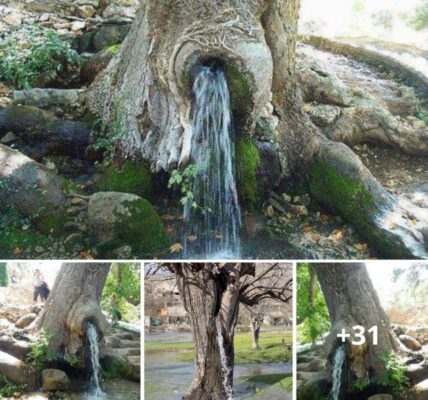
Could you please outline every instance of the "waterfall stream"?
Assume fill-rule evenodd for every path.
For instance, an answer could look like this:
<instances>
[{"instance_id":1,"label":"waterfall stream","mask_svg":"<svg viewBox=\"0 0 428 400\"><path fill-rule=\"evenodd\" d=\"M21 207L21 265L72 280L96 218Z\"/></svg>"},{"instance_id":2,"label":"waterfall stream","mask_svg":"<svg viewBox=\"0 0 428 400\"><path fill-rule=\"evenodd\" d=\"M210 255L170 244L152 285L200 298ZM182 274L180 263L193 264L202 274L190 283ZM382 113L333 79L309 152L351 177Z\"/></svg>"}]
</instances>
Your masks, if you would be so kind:
<instances>
[{"instance_id":1,"label":"waterfall stream","mask_svg":"<svg viewBox=\"0 0 428 400\"><path fill-rule=\"evenodd\" d=\"M222 368L223 382L223 386L228 400L233 400L233 388L229 380L229 376L231 372L231 369L227 362L224 346L224 342L221 329L221 322L217 316L216 320L217 340L219 348Z\"/></svg>"},{"instance_id":2,"label":"waterfall stream","mask_svg":"<svg viewBox=\"0 0 428 400\"><path fill-rule=\"evenodd\" d=\"M341 400L341 395L343 379L343 373L345 360L346 356L345 347L343 346L338 346L334 355L333 363L332 384L332 388L330 394L330 400Z\"/></svg>"},{"instance_id":3,"label":"waterfall stream","mask_svg":"<svg viewBox=\"0 0 428 400\"><path fill-rule=\"evenodd\" d=\"M239 229L241 222L241 213L238 200L235 177L234 154L234 146L231 136L232 131L229 92L226 80L222 69L203 67L197 76L193 86L194 102L192 112L192 127L193 133L191 155L192 161L197 167L197 172L193 184L193 200L186 202L184 209L185 226L184 231L184 253L186 257L194 257L200 254L204 258L211 258L218 257L220 253L223 258L239 257L240 251Z\"/></svg>"},{"instance_id":4,"label":"waterfall stream","mask_svg":"<svg viewBox=\"0 0 428 400\"><path fill-rule=\"evenodd\" d=\"M102 400L106 398L105 394L101 388L99 379L101 370L99 359L98 335L96 327L92 323L88 323L87 338L89 343L89 347L91 364L91 381L92 387L90 391L86 394L85 399L88 400Z\"/></svg>"}]
</instances>

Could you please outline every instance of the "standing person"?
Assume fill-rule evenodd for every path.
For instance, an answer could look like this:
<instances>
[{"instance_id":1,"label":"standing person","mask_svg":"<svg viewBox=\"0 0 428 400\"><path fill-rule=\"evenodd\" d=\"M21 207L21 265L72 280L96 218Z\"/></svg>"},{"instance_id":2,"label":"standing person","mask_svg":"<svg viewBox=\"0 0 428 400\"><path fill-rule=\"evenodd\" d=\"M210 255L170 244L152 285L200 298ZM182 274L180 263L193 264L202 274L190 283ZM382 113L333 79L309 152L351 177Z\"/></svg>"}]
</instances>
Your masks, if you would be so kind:
<instances>
[{"instance_id":1,"label":"standing person","mask_svg":"<svg viewBox=\"0 0 428 400\"><path fill-rule=\"evenodd\" d=\"M36 269L34 273L33 280L34 291L33 294L33 302L36 303L39 296L42 302L46 301L47 296L46 295L44 287L45 287L44 277L42 273L41 273L39 269Z\"/></svg>"}]
</instances>

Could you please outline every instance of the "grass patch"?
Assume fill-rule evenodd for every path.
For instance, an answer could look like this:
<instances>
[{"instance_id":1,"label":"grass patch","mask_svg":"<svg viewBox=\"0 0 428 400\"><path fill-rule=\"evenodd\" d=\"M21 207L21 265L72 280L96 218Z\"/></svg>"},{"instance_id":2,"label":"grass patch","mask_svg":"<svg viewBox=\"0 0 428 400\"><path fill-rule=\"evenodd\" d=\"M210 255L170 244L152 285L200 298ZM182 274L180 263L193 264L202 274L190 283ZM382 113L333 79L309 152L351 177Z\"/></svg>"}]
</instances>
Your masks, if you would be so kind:
<instances>
[{"instance_id":1,"label":"grass patch","mask_svg":"<svg viewBox=\"0 0 428 400\"><path fill-rule=\"evenodd\" d=\"M251 383L267 385L275 387L287 391L291 391L293 386L293 380L291 374L271 374L269 375L263 375L250 377L246 378L244 382Z\"/></svg>"},{"instance_id":2,"label":"grass patch","mask_svg":"<svg viewBox=\"0 0 428 400\"><path fill-rule=\"evenodd\" d=\"M282 341L284 338L286 345L292 344L292 336L291 332L282 333L274 332L268 333L262 333L259 342L260 350L252 350L251 345L251 338L250 333L239 333L235 335L235 364L279 363L290 362L292 358L292 351L282 348ZM164 350L177 351L176 360L183 362L194 362L194 346L193 342L167 343L145 344L145 350Z\"/></svg>"}]
</instances>

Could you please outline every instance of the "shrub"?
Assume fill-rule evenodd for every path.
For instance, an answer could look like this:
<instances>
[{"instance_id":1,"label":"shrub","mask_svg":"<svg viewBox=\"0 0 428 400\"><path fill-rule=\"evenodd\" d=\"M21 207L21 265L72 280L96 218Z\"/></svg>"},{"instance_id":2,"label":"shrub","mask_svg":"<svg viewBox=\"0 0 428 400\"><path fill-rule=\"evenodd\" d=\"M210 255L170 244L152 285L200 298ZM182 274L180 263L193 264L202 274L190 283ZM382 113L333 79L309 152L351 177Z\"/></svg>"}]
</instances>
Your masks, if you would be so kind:
<instances>
[{"instance_id":1,"label":"shrub","mask_svg":"<svg viewBox=\"0 0 428 400\"><path fill-rule=\"evenodd\" d=\"M61 357L58 351L51 349L51 344L54 339L54 335L46 331L42 331L39 335L34 343L32 343L31 349L28 358L29 361L36 371L40 371L44 368L45 364L52 361L59 360Z\"/></svg>"},{"instance_id":2,"label":"shrub","mask_svg":"<svg viewBox=\"0 0 428 400\"><path fill-rule=\"evenodd\" d=\"M77 52L71 48L70 43L51 29L42 28L38 28L34 26L24 26L14 31L10 32L3 40L0 40L0 79L17 89L25 89L44 84L48 84L60 81L64 84L68 83L76 78L79 74L81 59Z\"/></svg>"},{"instance_id":3,"label":"shrub","mask_svg":"<svg viewBox=\"0 0 428 400\"><path fill-rule=\"evenodd\" d=\"M4 375L0 375L0 398L7 397L11 397L15 395L15 393L19 392L23 392L25 389L26 385L17 385L9 381L7 377Z\"/></svg>"}]
</instances>

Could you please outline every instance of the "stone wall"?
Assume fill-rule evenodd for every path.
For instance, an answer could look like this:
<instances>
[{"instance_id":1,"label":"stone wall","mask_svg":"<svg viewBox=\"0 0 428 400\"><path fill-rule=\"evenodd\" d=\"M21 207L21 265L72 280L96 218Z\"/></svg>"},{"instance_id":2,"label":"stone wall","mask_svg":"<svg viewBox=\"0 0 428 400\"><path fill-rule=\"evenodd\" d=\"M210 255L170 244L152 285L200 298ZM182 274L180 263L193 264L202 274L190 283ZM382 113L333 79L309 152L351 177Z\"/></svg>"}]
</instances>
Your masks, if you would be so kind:
<instances>
[{"instance_id":1,"label":"stone wall","mask_svg":"<svg viewBox=\"0 0 428 400\"><path fill-rule=\"evenodd\" d=\"M0 5L2 5L19 10L38 13L53 13L62 16L74 16L84 18L95 17L99 17L107 19L121 19L130 20L134 17L136 10L140 4L140 0L11 0L0 0Z\"/></svg>"}]
</instances>

